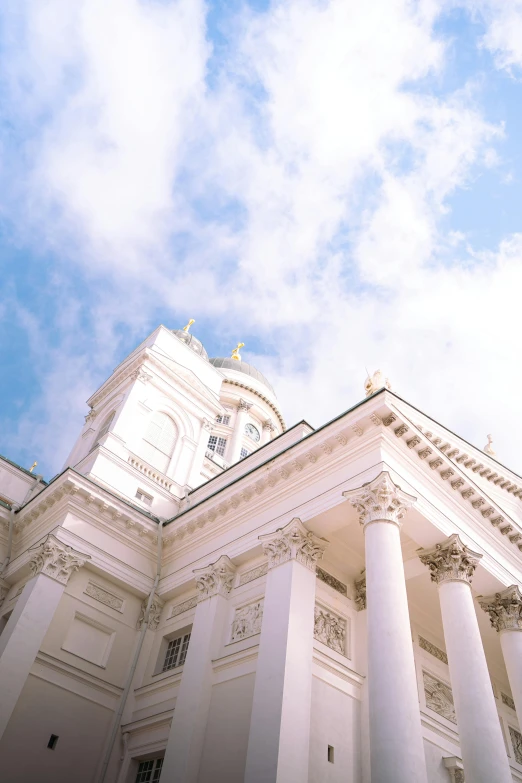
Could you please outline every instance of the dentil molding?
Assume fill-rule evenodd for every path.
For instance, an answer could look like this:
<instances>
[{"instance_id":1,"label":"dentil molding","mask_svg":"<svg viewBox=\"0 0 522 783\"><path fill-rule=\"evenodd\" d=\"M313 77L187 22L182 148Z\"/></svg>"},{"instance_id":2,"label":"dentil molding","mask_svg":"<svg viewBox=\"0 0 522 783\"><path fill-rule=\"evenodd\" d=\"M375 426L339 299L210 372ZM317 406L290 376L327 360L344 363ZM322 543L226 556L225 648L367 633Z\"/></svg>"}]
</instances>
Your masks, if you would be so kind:
<instances>
[{"instance_id":1,"label":"dentil molding","mask_svg":"<svg viewBox=\"0 0 522 783\"><path fill-rule=\"evenodd\" d=\"M463 581L470 585L475 570L481 559L482 555L473 551L462 542L458 534L453 534L443 542L438 544L433 548L421 550L419 556L421 562L429 567L432 581L439 585L451 581Z\"/></svg>"},{"instance_id":2,"label":"dentil molding","mask_svg":"<svg viewBox=\"0 0 522 783\"><path fill-rule=\"evenodd\" d=\"M83 554L75 550L71 547L62 543L53 535L49 534L46 539L38 548L33 555L30 561L30 566L32 577L42 573L64 585L68 583L70 576L77 571L90 559L90 555Z\"/></svg>"},{"instance_id":3,"label":"dentil molding","mask_svg":"<svg viewBox=\"0 0 522 783\"><path fill-rule=\"evenodd\" d=\"M481 607L489 614L490 618L491 624L498 632L508 630L522 631L522 594L518 585L511 585L503 591L488 597L479 597L478 600Z\"/></svg>"},{"instance_id":4,"label":"dentil molding","mask_svg":"<svg viewBox=\"0 0 522 783\"><path fill-rule=\"evenodd\" d=\"M309 569L315 571L317 561L321 559L328 543L327 541L316 536L306 529L299 518L294 518L285 526L272 533L259 536L263 549L268 558L268 568L270 569L290 560L295 559Z\"/></svg>"},{"instance_id":5,"label":"dentil molding","mask_svg":"<svg viewBox=\"0 0 522 783\"><path fill-rule=\"evenodd\" d=\"M379 476L372 481L365 484L360 488L343 492L343 496L350 500L351 505L355 507L359 515L360 523L364 526L375 521L386 521L400 526L400 522L408 510L417 499L402 490L393 481L387 471L383 471Z\"/></svg>"}]
</instances>

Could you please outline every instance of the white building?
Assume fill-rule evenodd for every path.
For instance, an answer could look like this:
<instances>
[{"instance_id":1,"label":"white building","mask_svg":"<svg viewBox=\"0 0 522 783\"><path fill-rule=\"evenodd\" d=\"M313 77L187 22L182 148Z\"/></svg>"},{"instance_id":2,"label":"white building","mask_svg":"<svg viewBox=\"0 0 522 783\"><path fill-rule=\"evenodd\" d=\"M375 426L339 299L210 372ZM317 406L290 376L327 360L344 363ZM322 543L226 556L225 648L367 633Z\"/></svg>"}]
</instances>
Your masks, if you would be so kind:
<instances>
[{"instance_id":1,"label":"white building","mask_svg":"<svg viewBox=\"0 0 522 783\"><path fill-rule=\"evenodd\" d=\"M496 460L491 448L478 450L392 393L378 374L367 384L368 397L316 431L304 421L286 430L271 384L255 368L236 358L209 360L202 344L187 331L171 331L161 326L125 359L89 401L90 411L63 471L49 483L3 458L0 462L1 633L0 638L0 779L6 783L148 783L201 783L506 783L522 776L522 640L522 479Z\"/></svg>"}]
</instances>

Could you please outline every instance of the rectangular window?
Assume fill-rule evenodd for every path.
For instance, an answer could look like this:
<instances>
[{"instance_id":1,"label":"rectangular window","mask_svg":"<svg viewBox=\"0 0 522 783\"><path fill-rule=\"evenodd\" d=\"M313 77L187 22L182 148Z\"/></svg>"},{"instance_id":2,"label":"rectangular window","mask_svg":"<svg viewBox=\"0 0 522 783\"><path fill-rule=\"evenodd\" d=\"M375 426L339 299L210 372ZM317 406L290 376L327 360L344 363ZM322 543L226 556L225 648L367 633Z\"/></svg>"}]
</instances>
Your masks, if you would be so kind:
<instances>
[{"instance_id":1,"label":"rectangular window","mask_svg":"<svg viewBox=\"0 0 522 783\"><path fill-rule=\"evenodd\" d=\"M242 459L248 456L250 452L245 448L242 448L240 454L240 458Z\"/></svg>"},{"instance_id":2,"label":"rectangular window","mask_svg":"<svg viewBox=\"0 0 522 783\"><path fill-rule=\"evenodd\" d=\"M163 758L159 758L146 761L139 762L138 772L135 783L156 783L160 780L161 770L163 762Z\"/></svg>"},{"instance_id":3,"label":"rectangular window","mask_svg":"<svg viewBox=\"0 0 522 783\"><path fill-rule=\"evenodd\" d=\"M135 497L142 502L150 506L151 506L154 498L140 489L138 489L136 493Z\"/></svg>"},{"instance_id":4,"label":"rectangular window","mask_svg":"<svg viewBox=\"0 0 522 783\"><path fill-rule=\"evenodd\" d=\"M209 436L208 449L224 457L226 447L227 439L213 435Z\"/></svg>"},{"instance_id":5,"label":"rectangular window","mask_svg":"<svg viewBox=\"0 0 522 783\"><path fill-rule=\"evenodd\" d=\"M229 415L219 415L217 416L216 417L216 423L218 424L222 424L226 426L230 425L231 416Z\"/></svg>"},{"instance_id":6,"label":"rectangular window","mask_svg":"<svg viewBox=\"0 0 522 783\"><path fill-rule=\"evenodd\" d=\"M183 665L185 661L190 640L190 632L184 635L169 641L162 670L163 672Z\"/></svg>"},{"instance_id":7,"label":"rectangular window","mask_svg":"<svg viewBox=\"0 0 522 783\"><path fill-rule=\"evenodd\" d=\"M327 751L328 758L328 762L333 763L334 763L334 747L329 745L328 746L328 753Z\"/></svg>"}]
</instances>

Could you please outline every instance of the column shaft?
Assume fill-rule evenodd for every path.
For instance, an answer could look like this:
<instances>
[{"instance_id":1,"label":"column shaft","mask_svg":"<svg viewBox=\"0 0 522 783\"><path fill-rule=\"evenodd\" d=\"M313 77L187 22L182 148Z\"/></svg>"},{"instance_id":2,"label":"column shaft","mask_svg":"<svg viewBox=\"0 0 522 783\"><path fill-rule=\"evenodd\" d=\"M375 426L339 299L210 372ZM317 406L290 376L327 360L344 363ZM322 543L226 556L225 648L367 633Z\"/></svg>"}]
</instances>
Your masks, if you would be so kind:
<instances>
[{"instance_id":1,"label":"column shaft","mask_svg":"<svg viewBox=\"0 0 522 783\"><path fill-rule=\"evenodd\" d=\"M238 406L235 424L228 453L230 464L233 464L240 460L240 454L242 446L244 433L249 410L253 405L242 400L241 400Z\"/></svg>"},{"instance_id":2,"label":"column shaft","mask_svg":"<svg viewBox=\"0 0 522 783\"><path fill-rule=\"evenodd\" d=\"M411 634L399 530L397 525L388 521L375 521L365 526L367 615L368 631L368 673L371 775L372 783L420 783L427 781Z\"/></svg>"},{"instance_id":3,"label":"column shaft","mask_svg":"<svg viewBox=\"0 0 522 783\"><path fill-rule=\"evenodd\" d=\"M511 783L512 779L484 653L470 587L465 581L442 581L439 586L439 592L445 641L465 774L467 783Z\"/></svg>"},{"instance_id":4,"label":"column shaft","mask_svg":"<svg viewBox=\"0 0 522 783\"><path fill-rule=\"evenodd\" d=\"M0 738L2 737L55 612L66 586L43 574L39 574L27 582L0 637L0 691L2 695L0 701Z\"/></svg>"},{"instance_id":5,"label":"column shaft","mask_svg":"<svg viewBox=\"0 0 522 783\"><path fill-rule=\"evenodd\" d=\"M251 721L244 783L307 783L308 777L314 613L316 573L293 559L268 571Z\"/></svg>"},{"instance_id":6,"label":"column shaft","mask_svg":"<svg viewBox=\"0 0 522 783\"><path fill-rule=\"evenodd\" d=\"M519 724L522 728L522 630L505 630L500 632L500 641L509 681L515 703Z\"/></svg>"}]
</instances>

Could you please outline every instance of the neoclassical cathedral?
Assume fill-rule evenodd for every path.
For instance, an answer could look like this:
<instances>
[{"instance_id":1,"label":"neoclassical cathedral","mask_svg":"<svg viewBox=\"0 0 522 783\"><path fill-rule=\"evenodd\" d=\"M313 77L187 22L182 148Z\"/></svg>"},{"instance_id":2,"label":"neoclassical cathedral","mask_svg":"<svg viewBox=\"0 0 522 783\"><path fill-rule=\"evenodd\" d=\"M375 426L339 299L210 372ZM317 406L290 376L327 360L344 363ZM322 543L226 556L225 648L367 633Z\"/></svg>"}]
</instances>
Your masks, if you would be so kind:
<instances>
[{"instance_id":1,"label":"neoclassical cathedral","mask_svg":"<svg viewBox=\"0 0 522 783\"><path fill-rule=\"evenodd\" d=\"M116 368L90 399L84 425L61 472L51 481L0 457L0 779L6 783L312 783L506 783L522 779L522 479L497 460L491 444L479 450L396 395L379 371L366 381L365 397L316 430L303 420L287 429L271 384L234 349L230 358L211 358L188 326L174 332L161 325Z\"/></svg>"}]
</instances>

